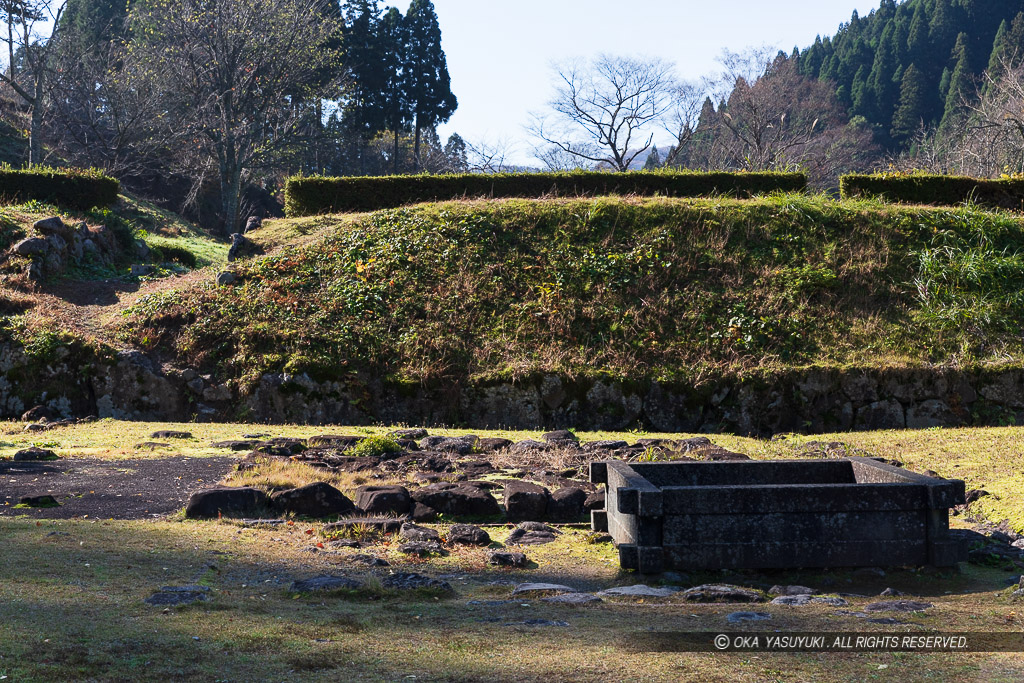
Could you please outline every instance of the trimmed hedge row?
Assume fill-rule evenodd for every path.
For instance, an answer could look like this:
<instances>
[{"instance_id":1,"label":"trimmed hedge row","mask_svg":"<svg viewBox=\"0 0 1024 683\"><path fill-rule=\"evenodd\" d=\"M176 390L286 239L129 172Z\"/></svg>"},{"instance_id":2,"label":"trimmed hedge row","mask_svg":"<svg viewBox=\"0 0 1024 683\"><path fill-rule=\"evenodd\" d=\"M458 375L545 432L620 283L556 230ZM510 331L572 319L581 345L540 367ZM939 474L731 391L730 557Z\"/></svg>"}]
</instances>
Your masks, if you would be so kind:
<instances>
[{"instance_id":1,"label":"trimmed hedge row","mask_svg":"<svg viewBox=\"0 0 1024 683\"><path fill-rule=\"evenodd\" d=\"M386 209L414 203L479 197L498 198L537 198L545 196L656 195L679 197L726 195L745 197L778 191L797 192L806 189L807 177L802 173L640 172L624 173L589 172L435 175L370 177L292 177L285 183L285 215L292 217L329 213Z\"/></svg>"},{"instance_id":2,"label":"trimmed hedge row","mask_svg":"<svg viewBox=\"0 0 1024 683\"><path fill-rule=\"evenodd\" d=\"M28 169L0 169L0 203L19 203L32 200L47 202L60 206L84 211L96 207L109 206L116 202L120 188L119 181L94 170L42 168L37 167Z\"/></svg>"},{"instance_id":3,"label":"trimmed hedge row","mask_svg":"<svg viewBox=\"0 0 1024 683\"><path fill-rule=\"evenodd\" d=\"M895 176L850 174L840 178L841 195L844 199L855 198L877 198L892 202L937 205L958 205L970 201L989 207L1016 210L1024 210L1024 180L1012 179L982 179L957 176L923 175Z\"/></svg>"}]
</instances>

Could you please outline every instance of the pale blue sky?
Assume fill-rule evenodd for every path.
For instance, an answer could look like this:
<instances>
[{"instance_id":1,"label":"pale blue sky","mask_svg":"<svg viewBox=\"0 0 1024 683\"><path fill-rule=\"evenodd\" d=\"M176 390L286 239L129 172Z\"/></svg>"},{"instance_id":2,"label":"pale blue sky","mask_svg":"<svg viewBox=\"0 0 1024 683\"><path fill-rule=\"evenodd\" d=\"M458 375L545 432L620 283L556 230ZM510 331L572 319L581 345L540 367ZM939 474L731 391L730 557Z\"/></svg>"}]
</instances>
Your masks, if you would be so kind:
<instances>
[{"instance_id":1,"label":"pale blue sky","mask_svg":"<svg viewBox=\"0 0 1024 683\"><path fill-rule=\"evenodd\" d=\"M659 57L675 63L679 77L695 80L715 70L715 57L725 48L735 51L751 46L767 44L787 50L812 44L816 35L832 35L841 23L849 21L854 8L863 16L878 6L879 0L633 0L433 0L439 19L454 92L459 100L459 108L449 123L439 129L443 141L454 130L470 141L508 139L514 141L516 162L536 164L531 158L532 142L523 130L531 111L543 111L552 88L551 62L569 58L590 56L601 52ZM408 0L388 3L407 10Z\"/></svg>"}]
</instances>

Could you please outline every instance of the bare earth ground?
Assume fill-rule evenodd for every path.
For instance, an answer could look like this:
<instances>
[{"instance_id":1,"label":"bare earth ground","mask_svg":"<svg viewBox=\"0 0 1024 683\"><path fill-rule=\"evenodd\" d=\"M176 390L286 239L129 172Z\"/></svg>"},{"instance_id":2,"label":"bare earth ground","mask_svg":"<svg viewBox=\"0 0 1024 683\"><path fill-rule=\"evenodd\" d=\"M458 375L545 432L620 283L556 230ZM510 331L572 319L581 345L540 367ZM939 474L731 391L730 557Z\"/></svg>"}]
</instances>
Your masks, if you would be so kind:
<instances>
[{"instance_id":1,"label":"bare earth ground","mask_svg":"<svg viewBox=\"0 0 1024 683\"><path fill-rule=\"evenodd\" d=\"M171 514L183 508L194 491L211 486L224 477L234 466L236 459L228 457L163 457L115 461L83 458L44 462L26 462L0 461L0 515L26 515L33 518L65 519L73 517L111 519L145 519ZM15 508L22 496L40 496L51 494L61 506L57 508Z\"/></svg>"},{"instance_id":2,"label":"bare earth ground","mask_svg":"<svg viewBox=\"0 0 1024 683\"><path fill-rule=\"evenodd\" d=\"M590 592L614 586L665 581L621 570L611 544L588 542L588 530L568 526L553 544L520 548L532 560L528 569L510 570L487 565L488 548L451 547L441 556L423 559L401 555L393 538L368 540L362 548L333 548L322 534L323 523L296 519L288 525L249 527L232 520L190 521L177 514L190 491L213 483L230 470L235 459L208 444L261 430L280 435L384 432L387 428L368 428L130 423L104 420L33 434L14 424L0 425L0 459L33 442L56 451L61 459L26 469L6 459L0 465L0 499L53 489L63 507L39 510L0 508L0 675L8 680L383 681L789 681L1024 681L1024 656L1020 653L699 653L643 651L642 638L647 632L863 632L918 635L959 631L1021 633L1020 601L1010 596L1017 569L962 564L959 571L886 570L884 574L848 572L693 573L673 579L680 588L716 581L763 589L775 584L802 584L848 600L849 605L693 604L678 598L607 598L591 605L560 605L511 594L516 583L545 580ZM847 435L860 447L920 461L916 464L964 474L976 486L983 481L1004 504L1016 499L1016 489L1003 487L992 469L975 472L973 463L1004 462L963 448L962 437L1013 464L1023 431L1014 429ZM397 572L413 572L449 581L454 591L437 596L372 588ZM933 606L913 613L875 613L891 623L875 623L858 614L888 587ZM207 589L207 600L183 607L150 606L143 601L161 587L197 584ZM358 592L296 593L291 582L325 574L355 578L371 586ZM759 442L723 436L713 440L758 456L793 454L783 442ZM194 437L176 440L167 450L149 453L135 446L158 429L188 430ZM487 525L495 549L507 538L511 524ZM765 621L730 623L728 616L743 610L767 615ZM358 560L361 554L385 559L390 566L371 568ZM444 535L447 523L429 525Z\"/></svg>"}]
</instances>

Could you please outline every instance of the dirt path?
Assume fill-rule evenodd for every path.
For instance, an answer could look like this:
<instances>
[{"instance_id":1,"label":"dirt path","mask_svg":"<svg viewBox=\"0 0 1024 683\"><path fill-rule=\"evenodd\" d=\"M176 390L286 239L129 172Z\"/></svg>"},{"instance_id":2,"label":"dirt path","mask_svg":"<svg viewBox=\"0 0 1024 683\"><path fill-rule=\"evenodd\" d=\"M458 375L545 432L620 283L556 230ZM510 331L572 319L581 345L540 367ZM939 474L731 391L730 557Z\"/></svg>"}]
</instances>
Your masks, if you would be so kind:
<instances>
[{"instance_id":1,"label":"dirt path","mask_svg":"<svg viewBox=\"0 0 1024 683\"><path fill-rule=\"evenodd\" d=\"M230 457L211 457L191 458L179 456L115 461L79 458L45 462L0 462L0 516L26 515L34 518L59 519L78 517L125 519L145 519L163 516L181 509L194 491L214 485L232 469L237 459ZM39 496L47 494L54 496L61 505L55 508L15 508L22 496Z\"/></svg>"},{"instance_id":2,"label":"dirt path","mask_svg":"<svg viewBox=\"0 0 1024 683\"><path fill-rule=\"evenodd\" d=\"M28 316L55 322L59 328L74 331L85 337L103 342L115 348L123 348L124 344L118 340L106 324L143 295L188 286L205 278L213 278L210 269L201 269L184 275L163 278L139 283L122 279L94 280L62 280L42 285L32 296L37 303Z\"/></svg>"}]
</instances>

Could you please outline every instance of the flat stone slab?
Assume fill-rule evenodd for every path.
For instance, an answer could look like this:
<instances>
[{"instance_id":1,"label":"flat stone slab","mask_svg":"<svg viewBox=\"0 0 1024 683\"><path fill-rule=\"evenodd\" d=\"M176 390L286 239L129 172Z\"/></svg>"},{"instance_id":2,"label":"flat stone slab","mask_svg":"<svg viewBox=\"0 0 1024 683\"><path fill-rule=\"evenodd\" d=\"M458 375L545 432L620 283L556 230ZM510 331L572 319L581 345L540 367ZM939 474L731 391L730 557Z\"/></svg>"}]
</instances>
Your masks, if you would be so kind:
<instances>
[{"instance_id":1,"label":"flat stone slab","mask_svg":"<svg viewBox=\"0 0 1024 683\"><path fill-rule=\"evenodd\" d=\"M616 587L600 591L596 595L603 596L650 597L659 597L657 598L670 597L681 590L675 587L653 587L642 584L637 585Z\"/></svg>"},{"instance_id":2,"label":"flat stone slab","mask_svg":"<svg viewBox=\"0 0 1024 683\"><path fill-rule=\"evenodd\" d=\"M529 619L524 621L507 623L506 626L516 626L521 625L535 627L569 627L569 623L564 621L559 620Z\"/></svg>"},{"instance_id":3,"label":"flat stone slab","mask_svg":"<svg viewBox=\"0 0 1024 683\"><path fill-rule=\"evenodd\" d=\"M933 607L930 603L921 602L910 600L894 600L892 601L882 601L869 604L863 607L863 611L868 613L883 612L910 612L923 611Z\"/></svg>"},{"instance_id":4,"label":"flat stone slab","mask_svg":"<svg viewBox=\"0 0 1024 683\"><path fill-rule=\"evenodd\" d=\"M442 591L447 592L454 592L452 586L446 581L414 573L399 572L385 577L381 581L381 586L385 588L399 590L410 590L425 589Z\"/></svg>"},{"instance_id":5,"label":"flat stone slab","mask_svg":"<svg viewBox=\"0 0 1024 683\"><path fill-rule=\"evenodd\" d=\"M801 606L809 604L824 604L837 607L847 606L849 603L845 600L841 598L834 598L818 597L810 595L785 595L774 598L769 604L793 606Z\"/></svg>"},{"instance_id":6,"label":"flat stone slab","mask_svg":"<svg viewBox=\"0 0 1024 683\"><path fill-rule=\"evenodd\" d=\"M564 585L548 583L524 583L516 586L512 594L514 596L527 595L525 596L547 593L575 593L579 592L577 589Z\"/></svg>"},{"instance_id":7,"label":"flat stone slab","mask_svg":"<svg viewBox=\"0 0 1024 683\"><path fill-rule=\"evenodd\" d=\"M757 591L751 589L725 584L705 584L682 591L681 595L686 601L701 603L727 603L762 602L766 599Z\"/></svg>"},{"instance_id":8,"label":"flat stone slab","mask_svg":"<svg viewBox=\"0 0 1024 683\"><path fill-rule=\"evenodd\" d=\"M773 617L769 613L757 612L750 612L744 611L742 612L736 612L728 615L726 620L730 623L740 623L750 621L764 621L769 620Z\"/></svg>"},{"instance_id":9,"label":"flat stone slab","mask_svg":"<svg viewBox=\"0 0 1024 683\"><path fill-rule=\"evenodd\" d=\"M767 592L774 595L787 596L810 595L818 594L820 591L809 587L796 585L773 585Z\"/></svg>"},{"instance_id":10,"label":"flat stone slab","mask_svg":"<svg viewBox=\"0 0 1024 683\"><path fill-rule=\"evenodd\" d=\"M208 600L209 587L196 585L188 585L184 586L164 586L143 601L154 606L163 606L168 607L189 604L196 602Z\"/></svg>"},{"instance_id":11,"label":"flat stone slab","mask_svg":"<svg viewBox=\"0 0 1024 683\"><path fill-rule=\"evenodd\" d=\"M290 590L294 592L306 592L339 590L355 590L362 587L363 583L357 580L346 577L323 575L304 580L297 580L291 584Z\"/></svg>"},{"instance_id":12,"label":"flat stone slab","mask_svg":"<svg viewBox=\"0 0 1024 683\"><path fill-rule=\"evenodd\" d=\"M562 594L541 598L541 602L555 604L564 604L575 605L601 603L604 602L598 595L586 593L566 593Z\"/></svg>"},{"instance_id":13,"label":"flat stone slab","mask_svg":"<svg viewBox=\"0 0 1024 683\"><path fill-rule=\"evenodd\" d=\"M354 529L361 529L378 531L382 533L391 533L399 531L403 523L403 520L391 517L355 517L340 520L336 522L328 524L323 527L323 533L328 536L332 533L345 532Z\"/></svg>"}]
</instances>

